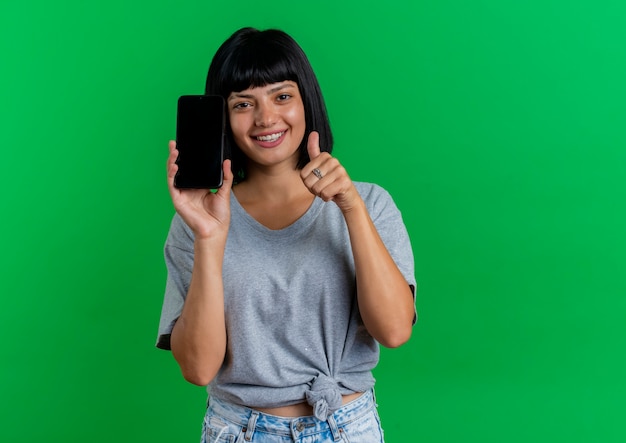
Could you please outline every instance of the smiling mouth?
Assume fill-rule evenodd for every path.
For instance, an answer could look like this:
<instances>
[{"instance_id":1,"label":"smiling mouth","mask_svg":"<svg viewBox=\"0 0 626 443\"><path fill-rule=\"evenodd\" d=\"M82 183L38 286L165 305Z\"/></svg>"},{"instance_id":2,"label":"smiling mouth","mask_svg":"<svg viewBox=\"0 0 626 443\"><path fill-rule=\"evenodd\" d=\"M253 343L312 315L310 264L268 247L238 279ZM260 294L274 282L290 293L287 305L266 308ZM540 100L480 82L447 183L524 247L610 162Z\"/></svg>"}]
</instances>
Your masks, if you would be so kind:
<instances>
[{"instance_id":1,"label":"smiling mouth","mask_svg":"<svg viewBox=\"0 0 626 443\"><path fill-rule=\"evenodd\" d=\"M279 139L286 132L284 131L273 134L261 136L256 136L255 139L259 140L257 141L268 142L273 142Z\"/></svg>"}]
</instances>

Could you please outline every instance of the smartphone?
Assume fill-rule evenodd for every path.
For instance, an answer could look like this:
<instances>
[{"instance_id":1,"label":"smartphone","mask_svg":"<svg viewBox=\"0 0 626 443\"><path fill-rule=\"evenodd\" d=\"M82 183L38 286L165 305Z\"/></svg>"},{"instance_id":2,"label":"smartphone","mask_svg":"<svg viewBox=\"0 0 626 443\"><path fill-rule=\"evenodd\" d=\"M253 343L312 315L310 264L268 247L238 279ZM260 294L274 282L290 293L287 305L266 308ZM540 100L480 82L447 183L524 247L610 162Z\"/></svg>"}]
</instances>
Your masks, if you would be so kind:
<instances>
[{"instance_id":1,"label":"smartphone","mask_svg":"<svg viewBox=\"0 0 626 443\"><path fill-rule=\"evenodd\" d=\"M222 186L223 180L225 111L225 102L221 96L205 95L184 95L179 97L177 107L176 143L179 154L176 162L178 170L174 178L174 187L181 188L216 189Z\"/></svg>"}]
</instances>

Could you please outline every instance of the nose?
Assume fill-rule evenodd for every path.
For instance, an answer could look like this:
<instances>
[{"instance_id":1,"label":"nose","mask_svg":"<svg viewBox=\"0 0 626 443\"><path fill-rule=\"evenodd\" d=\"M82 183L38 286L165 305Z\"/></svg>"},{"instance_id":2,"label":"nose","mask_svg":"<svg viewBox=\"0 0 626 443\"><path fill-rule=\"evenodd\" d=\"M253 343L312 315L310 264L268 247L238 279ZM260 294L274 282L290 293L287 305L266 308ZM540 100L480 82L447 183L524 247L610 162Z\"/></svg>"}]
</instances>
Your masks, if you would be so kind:
<instances>
[{"instance_id":1,"label":"nose","mask_svg":"<svg viewBox=\"0 0 626 443\"><path fill-rule=\"evenodd\" d=\"M268 104L257 104L255 111L255 125L261 127L271 127L276 123L277 119L277 115L276 111L272 105Z\"/></svg>"}]
</instances>

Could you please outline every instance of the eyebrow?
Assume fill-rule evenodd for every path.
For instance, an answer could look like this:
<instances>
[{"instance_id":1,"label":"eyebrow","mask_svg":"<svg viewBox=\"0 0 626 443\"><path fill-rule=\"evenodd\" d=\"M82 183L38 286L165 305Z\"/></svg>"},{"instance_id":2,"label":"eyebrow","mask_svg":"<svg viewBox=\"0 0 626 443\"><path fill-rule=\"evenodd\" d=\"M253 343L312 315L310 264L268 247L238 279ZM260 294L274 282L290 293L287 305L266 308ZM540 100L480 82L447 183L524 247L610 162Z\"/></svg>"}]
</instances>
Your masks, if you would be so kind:
<instances>
[{"instance_id":1,"label":"eyebrow","mask_svg":"<svg viewBox=\"0 0 626 443\"><path fill-rule=\"evenodd\" d=\"M267 91L268 96L269 95L275 93L283 89L290 88L295 88L295 85L293 85L289 83L282 83ZM252 94L246 94L239 92L232 92L228 98L228 100L232 100L238 98L254 98Z\"/></svg>"}]
</instances>

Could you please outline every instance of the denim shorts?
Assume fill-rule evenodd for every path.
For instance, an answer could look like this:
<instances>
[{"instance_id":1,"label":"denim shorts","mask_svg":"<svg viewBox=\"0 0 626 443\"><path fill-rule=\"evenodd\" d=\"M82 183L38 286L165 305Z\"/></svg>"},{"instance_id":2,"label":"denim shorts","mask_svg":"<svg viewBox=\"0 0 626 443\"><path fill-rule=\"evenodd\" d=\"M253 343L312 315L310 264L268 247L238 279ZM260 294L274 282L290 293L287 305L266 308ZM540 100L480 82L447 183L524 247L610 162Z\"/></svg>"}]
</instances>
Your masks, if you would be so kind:
<instances>
[{"instance_id":1,"label":"denim shorts","mask_svg":"<svg viewBox=\"0 0 626 443\"><path fill-rule=\"evenodd\" d=\"M383 434L377 409L373 389L344 405L323 421L313 416L295 417L282 417L266 414L256 410L232 404L218 399L210 398L203 425L201 443L285 443L289 442L308 443L336 442L349 443L384 443Z\"/></svg>"}]
</instances>

